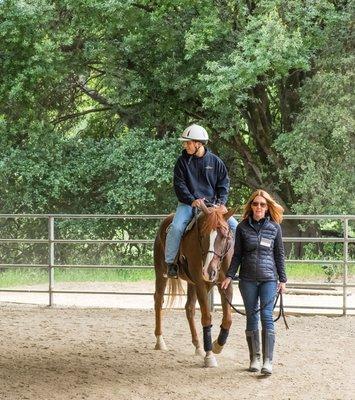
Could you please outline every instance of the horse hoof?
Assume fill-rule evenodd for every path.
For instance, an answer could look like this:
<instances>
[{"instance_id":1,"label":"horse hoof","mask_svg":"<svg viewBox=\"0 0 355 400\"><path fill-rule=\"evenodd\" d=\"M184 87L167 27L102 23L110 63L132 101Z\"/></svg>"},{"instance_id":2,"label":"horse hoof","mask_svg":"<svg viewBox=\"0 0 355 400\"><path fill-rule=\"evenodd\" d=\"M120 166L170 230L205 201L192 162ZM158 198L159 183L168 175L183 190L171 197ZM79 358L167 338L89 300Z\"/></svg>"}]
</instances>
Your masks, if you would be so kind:
<instances>
[{"instance_id":1,"label":"horse hoof","mask_svg":"<svg viewBox=\"0 0 355 400\"><path fill-rule=\"evenodd\" d=\"M195 356L197 356L204 357L205 353L203 349L199 347L200 348L195 348Z\"/></svg>"},{"instance_id":2,"label":"horse hoof","mask_svg":"<svg viewBox=\"0 0 355 400\"><path fill-rule=\"evenodd\" d=\"M220 354L222 351L224 346L219 345L217 340L216 339L213 343L212 348L212 352L215 354Z\"/></svg>"},{"instance_id":3,"label":"horse hoof","mask_svg":"<svg viewBox=\"0 0 355 400\"><path fill-rule=\"evenodd\" d=\"M158 350L167 351L168 349L162 336L157 336L157 342L156 340L155 350Z\"/></svg>"},{"instance_id":4,"label":"horse hoof","mask_svg":"<svg viewBox=\"0 0 355 400\"><path fill-rule=\"evenodd\" d=\"M204 363L205 363L205 367L210 368L216 367L218 366L216 358L212 355L207 355L209 356L205 356Z\"/></svg>"}]
</instances>

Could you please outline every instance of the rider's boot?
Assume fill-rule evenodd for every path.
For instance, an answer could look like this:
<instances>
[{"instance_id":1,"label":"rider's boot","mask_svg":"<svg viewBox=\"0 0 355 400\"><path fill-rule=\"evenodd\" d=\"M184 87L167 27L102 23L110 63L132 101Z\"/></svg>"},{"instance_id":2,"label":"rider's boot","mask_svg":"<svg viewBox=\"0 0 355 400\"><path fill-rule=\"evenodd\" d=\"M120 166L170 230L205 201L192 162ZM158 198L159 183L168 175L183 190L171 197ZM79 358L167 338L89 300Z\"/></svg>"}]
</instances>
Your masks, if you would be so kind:
<instances>
[{"instance_id":1,"label":"rider's boot","mask_svg":"<svg viewBox=\"0 0 355 400\"><path fill-rule=\"evenodd\" d=\"M178 266L174 263L168 263L167 266L167 277L170 278L177 279L178 277Z\"/></svg>"}]
</instances>

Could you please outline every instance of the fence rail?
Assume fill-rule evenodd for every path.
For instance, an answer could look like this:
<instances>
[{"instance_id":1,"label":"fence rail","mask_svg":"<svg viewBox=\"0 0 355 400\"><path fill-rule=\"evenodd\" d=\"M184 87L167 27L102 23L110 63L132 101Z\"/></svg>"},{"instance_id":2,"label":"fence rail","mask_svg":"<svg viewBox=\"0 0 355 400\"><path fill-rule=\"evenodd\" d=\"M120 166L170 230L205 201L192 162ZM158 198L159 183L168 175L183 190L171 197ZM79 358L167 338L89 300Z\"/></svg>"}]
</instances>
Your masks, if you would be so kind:
<instances>
[{"instance_id":1,"label":"fence rail","mask_svg":"<svg viewBox=\"0 0 355 400\"><path fill-rule=\"evenodd\" d=\"M79 268L136 269L153 269L152 265L114 265L78 264L55 264L55 244L154 244L154 239L105 240L55 239L55 220L71 219L126 220L161 220L167 215L137 215L123 214L119 215L91 214L0 214L0 221L6 219L22 219L29 218L48 220L47 239L24 239L0 238L0 243L48 244L48 263L1 263L0 268L48 268L48 290L6 289L0 287L0 292L37 293L47 293L49 307L54 304L53 298L54 294L74 293L79 294L143 295L152 295L154 293L105 291L93 291L55 290L54 274L55 268ZM285 215L283 219L296 220L330 220L341 221L343 226L343 237L283 237L284 242L291 243L343 243L343 256L341 260L302 260L288 259L285 263L292 264L300 263L305 264L320 264L343 265L343 283L305 283L301 286L305 288L320 287L324 288L337 287L342 287L342 307L322 306L307 306L303 305L287 306L287 308L308 309L331 309L338 310L345 316L349 310L355 310L355 307L349 307L347 303L347 289L355 285L348 282L348 265L355 265L355 261L349 259L349 243L355 243L355 238L349 236L349 221L355 220L355 215ZM212 309L215 305L213 292L210 299ZM287 287L296 287L300 284L290 282Z\"/></svg>"}]
</instances>

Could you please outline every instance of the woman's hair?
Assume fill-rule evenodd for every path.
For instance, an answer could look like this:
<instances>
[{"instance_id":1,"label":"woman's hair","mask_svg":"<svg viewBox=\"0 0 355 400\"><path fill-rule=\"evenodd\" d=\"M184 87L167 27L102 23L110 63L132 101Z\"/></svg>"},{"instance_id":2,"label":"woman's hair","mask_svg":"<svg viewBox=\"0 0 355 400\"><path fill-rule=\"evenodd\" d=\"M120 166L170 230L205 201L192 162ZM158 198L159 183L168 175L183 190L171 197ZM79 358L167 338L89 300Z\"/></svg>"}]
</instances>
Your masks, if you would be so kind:
<instances>
[{"instance_id":1,"label":"woman's hair","mask_svg":"<svg viewBox=\"0 0 355 400\"><path fill-rule=\"evenodd\" d=\"M276 223L281 223L283 218L283 211L284 211L283 207L276 202L267 192L261 189L256 189L250 197L248 201L244 206L242 217L243 220L248 218L248 217L254 215L252 210L251 205L255 198L255 197L260 196L262 197L267 201L268 209L267 213L273 221L278 222Z\"/></svg>"}]
</instances>

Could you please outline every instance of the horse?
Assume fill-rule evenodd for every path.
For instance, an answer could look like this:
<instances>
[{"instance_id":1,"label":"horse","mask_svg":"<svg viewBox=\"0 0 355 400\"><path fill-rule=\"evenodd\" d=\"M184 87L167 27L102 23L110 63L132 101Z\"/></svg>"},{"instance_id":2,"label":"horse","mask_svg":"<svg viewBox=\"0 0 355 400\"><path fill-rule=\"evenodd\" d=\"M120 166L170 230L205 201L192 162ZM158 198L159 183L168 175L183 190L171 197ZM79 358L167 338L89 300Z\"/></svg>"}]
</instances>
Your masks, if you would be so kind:
<instances>
[{"instance_id":1,"label":"horse","mask_svg":"<svg viewBox=\"0 0 355 400\"><path fill-rule=\"evenodd\" d=\"M203 204L201 211L192 228L185 233L181 242L179 257L179 279L167 279L166 274L167 268L164 259L164 252L167 229L173 218L173 213L165 218L161 224L154 242L155 290L154 296L156 350L168 350L162 334L162 320L164 297L167 281L169 281L169 304L173 302L174 297L184 292L181 279L187 281L187 300L185 306L186 316L188 321L196 355L204 356L204 367L217 367L217 361L214 355L221 352L226 342L232 322L231 308L226 299L232 299L233 291L232 284L222 293L219 285L223 315L218 338L212 343L211 331L212 321L208 300L208 294L213 286L223 281L231 260L234 249L234 236L228 225L227 220L233 215L233 211L226 211L225 207L207 207ZM197 332L194 318L195 313L196 299L199 302L203 332L203 352Z\"/></svg>"}]
</instances>

